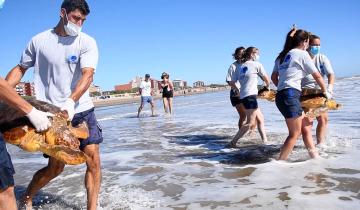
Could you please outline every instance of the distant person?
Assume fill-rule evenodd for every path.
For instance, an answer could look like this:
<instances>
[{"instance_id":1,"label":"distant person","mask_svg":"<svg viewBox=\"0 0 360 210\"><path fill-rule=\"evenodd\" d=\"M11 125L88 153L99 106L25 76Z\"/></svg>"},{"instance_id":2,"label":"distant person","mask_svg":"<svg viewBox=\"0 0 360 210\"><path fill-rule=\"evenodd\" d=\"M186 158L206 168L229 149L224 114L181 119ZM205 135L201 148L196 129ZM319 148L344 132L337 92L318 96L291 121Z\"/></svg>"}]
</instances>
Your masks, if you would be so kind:
<instances>
[{"instance_id":1,"label":"distant person","mask_svg":"<svg viewBox=\"0 0 360 210\"><path fill-rule=\"evenodd\" d=\"M240 83L240 96L241 104L245 107L246 122L239 130L233 139L230 144L231 147L235 147L238 140L251 130L253 130L256 126L256 118L260 119L259 120L258 127L261 138L265 144L267 141L264 125L264 118L262 113L258 105L257 101L258 87L258 75L265 83L268 88L270 85L270 80L267 75L262 64L259 61L259 50L254 47L248 47L244 52L241 58L241 65L237 72L237 79Z\"/></svg>"},{"instance_id":2,"label":"distant person","mask_svg":"<svg viewBox=\"0 0 360 210\"><path fill-rule=\"evenodd\" d=\"M317 68L324 80L327 76L328 82L328 92L333 96L333 90L335 79L335 75L333 69L329 60L325 55L320 52L320 37L311 34L310 39L308 51ZM317 144L321 144L325 142L328 120L328 112L323 112L316 118L318 123L316 130ZM307 75L302 81L302 95L316 94L321 93L320 87L311 75ZM309 119L310 132L313 124L312 119Z\"/></svg>"},{"instance_id":3,"label":"distant person","mask_svg":"<svg viewBox=\"0 0 360 210\"><path fill-rule=\"evenodd\" d=\"M6 78L13 87L19 82L29 68L34 67L34 86L37 99L47 102L59 107L67 112L68 119L74 127L83 122L87 123L89 130L89 138L80 141L80 148L87 156L84 180L85 187L87 194L87 209L96 209L97 205L101 182L101 174L99 144L103 141L102 132L95 115L94 105L89 95L89 88L93 80L98 61L98 49L95 39L81 31L87 16L90 12L89 6L85 0L64 0L61 5L59 12L59 19L56 26L50 29L36 35L32 38L23 52L19 64L13 68ZM32 199L41 188L45 186L53 179L62 173L65 166L64 163L49 156L48 165L35 173L27 189L23 198L22 204L26 205L26 209L32 209Z\"/></svg>"},{"instance_id":4,"label":"distant person","mask_svg":"<svg viewBox=\"0 0 360 210\"><path fill-rule=\"evenodd\" d=\"M302 128L305 124L305 121L303 124L304 114L300 103L301 89L301 81L306 75L311 74L320 86L323 94L328 98L331 98L331 94L326 90L326 86L314 63L306 50L309 45L310 34L303 30L298 30L294 27L287 35L283 50L280 53L276 59L273 71L271 78L273 82L277 87L276 101L276 105L284 117L288 128L289 134L282 147L279 158L281 160L286 160L293 148L298 138L302 132ZM314 158L318 157L318 152L317 152L312 139L303 138L304 143L311 157Z\"/></svg>"},{"instance_id":5,"label":"distant person","mask_svg":"<svg viewBox=\"0 0 360 210\"><path fill-rule=\"evenodd\" d=\"M169 74L165 72L163 72L161 76L162 81L160 83L162 90L162 94L164 109L165 113L167 113L172 114L173 92L173 84L169 79Z\"/></svg>"},{"instance_id":6,"label":"distant person","mask_svg":"<svg viewBox=\"0 0 360 210\"><path fill-rule=\"evenodd\" d=\"M150 103L151 107L152 116L156 116L154 114L155 107L152 96L153 94L152 87L151 89L150 75L148 74L145 75L145 80L141 82L139 89L139 92L141 96L141 103L139 108L138 109L138 113L137 117L139 117L141 112L143 108L145 103Z\"/></svg>"},{"instance_id":7,"label":"distant person","mask_svg":"<svg viewBox=\"0 0 360 210\"><path fill-rule=\"evenodd\" d=\"M28 118L35 128L37 132L45 131L51 124L48 117L53 115L51 113L43 112L38 110L31 105L16 93L15 91L4 79L0 78L0 100L24 113ZM16 200L14 192L14 180L13 176L15 172L9 153L7 151L5 142L0 133L0 210L17 210Z\"/></svg>"},{"instance_id":8,"label":"distant person","mask_svg":"<svg viewBox=\"0 0 360 210\"><path fill-rule=\"evenodd\" d=\"M230 90L230 101L232 105L237 111L239 115L238 127L240 129L246 117L245 113L245 109L241 104L240 96L239 92L240 88L240 84L237 80L236 70L241 67L241 58L245 49L243 46L236 48L234 54L233 52L233 57L236 61L230 65L226 78L226 82L230 85L231 89Z\"/></svg>"}]
</instances>

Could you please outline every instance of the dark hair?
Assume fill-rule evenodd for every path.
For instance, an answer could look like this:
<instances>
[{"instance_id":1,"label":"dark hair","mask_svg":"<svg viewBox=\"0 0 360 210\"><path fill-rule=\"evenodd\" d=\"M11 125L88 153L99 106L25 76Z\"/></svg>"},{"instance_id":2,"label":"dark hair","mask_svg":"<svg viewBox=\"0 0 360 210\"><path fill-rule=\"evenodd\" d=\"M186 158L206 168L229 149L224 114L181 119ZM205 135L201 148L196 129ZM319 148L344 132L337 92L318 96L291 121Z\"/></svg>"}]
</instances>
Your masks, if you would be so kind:
<instances>
[{"instance_id":1,"label":"dark hair","mask_svg":"<svg viewBox=\"0 0 360 210\"><path fill-rule=\"evenodd\" d=\"M283 62L285 57L288 52L301 44L301 43L310 38L310 33L306 31L301 29L297 30L294 28L288 32L284 46L283 50L281 51L276 59L279 59L281 64Z\"/></svg>"},{"instance_id":2,"label":"dark hair","mask_svg":"<svg viewBox=\"0 0 360 210\"><path fill-rule=\"evenodd\" d=\"M63 8L65 9L67 14L78 9L82 12L82 14L86 16L87 15L90 13L90 10L88 5L86 1L84 0L64 0L61 6L61 8Z\"/></svg>"},{"instance_id":3,"label":"dark hair","mask_svg":"<svg viewBox=\"0 0 360 210\"><path fill-rule=\"evenodd\" d=\"M320 41L320 37L314 34L311 34L310 37L309 43L312 43L314 41L312 40L319 39Z\"/></svg>"},{"instance_id":4,"label":"dark hair","mask_svg":"<svg viewBox=\"0 0 360 210\"><path fill-rule=\"evenodd\" d=\"M240 61L242 62L240 63L244 63L252 58L251 56L254 51L258 50L258 48L251 46L253 47L248 47L244 52L242 56Z\"/></svg>"},{"instance_id":5,"label":"dark hair","mask_svg":"<svg viewBox=\"0 0 360 210\"><path fill-rule=\"evenodd\" d=\"M246 49L244 48L246 47L241 46L237 48L236 48L234 53L232 55L234 58L235 60L235 56L240 52ZM240 56L242 56L241 54Z\"/></svg>"},{"instance_id":6,"label":"dark hair","mask_svg":"<svg viewBox=\"0 0 360 210\"><path fill-rule=\"evenodd\" d=\"M162 79L167 78L168 79L169 78L169 74L165 72L163 72L161 78Z\"/></svg>"}]
</instances>

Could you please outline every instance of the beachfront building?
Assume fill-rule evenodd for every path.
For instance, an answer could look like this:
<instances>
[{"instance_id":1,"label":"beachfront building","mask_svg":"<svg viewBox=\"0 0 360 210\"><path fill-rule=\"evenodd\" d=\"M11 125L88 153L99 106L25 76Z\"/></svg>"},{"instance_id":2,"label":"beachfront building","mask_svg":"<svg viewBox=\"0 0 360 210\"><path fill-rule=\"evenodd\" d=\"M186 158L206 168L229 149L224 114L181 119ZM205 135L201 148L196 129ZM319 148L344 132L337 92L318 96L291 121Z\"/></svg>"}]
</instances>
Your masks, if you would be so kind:
<instances>
[{"instance_id":1,"label":"beachfront building","mask_svg":"<svg viewBox=\"0 0 360 210\"><path fill-rule=\"evenodd\" d=\"M22 96L35 96L34 86L33 83L27 82L21 82L16 85L15 89L18 94Z\"/></svg>"},{"instance_id":2,"label":"beachfront building","mask_svg":"<svg viewBox=\"0 0 360 210\"><path fill-rule=\"evenodd\" d=\"M196 88L204 87L205 85L203 81L197 81L193 83L193 87Z\"/></svg>"},{"instance_id":3,"label":"beachfront building","mask_svg":"<svg viewBox=\"0 0 360 210\"><path fill-rule=\"evenodd\" d=\"M91 97L98 96L100 96L102 93L101 88L99 86L92 84L91 84L89 88L89 93Z\"/></svg>"},{"instance_id":4,"label":"beachfront building","mask_svg":"<svg viewBox=\"0 0 360 210\"><path fill-rule=\"evenodd\" d=\"M182 90L186 88L187 86L187 82L183 80L177 79L176 79L172 81L173 83L174 88L175 92L177 90Z\"/></svg>"}]
</instances>

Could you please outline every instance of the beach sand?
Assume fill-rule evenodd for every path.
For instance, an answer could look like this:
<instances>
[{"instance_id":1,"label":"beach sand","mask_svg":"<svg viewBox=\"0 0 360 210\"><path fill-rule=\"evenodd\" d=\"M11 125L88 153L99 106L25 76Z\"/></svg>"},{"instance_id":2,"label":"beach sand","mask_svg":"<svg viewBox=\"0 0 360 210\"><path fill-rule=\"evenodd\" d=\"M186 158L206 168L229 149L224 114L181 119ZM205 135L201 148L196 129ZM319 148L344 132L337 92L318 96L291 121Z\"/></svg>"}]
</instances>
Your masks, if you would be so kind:
<instances>
[{"instance_id":1,"label":"beach sand","mask_svg":"<svg viewBox=\"0 0 360 210\"><path fill-rule=\"evenodd\" d=\"M114 97L103 99L93 99L94 106L97 107L111 106L123 104L138 103L140 103L140 95L136 96L118 97ZM210 88L206 87L208 88L198 88L194 89L190 92L187 90L176 91L174 94L174 98L180 96L184 96L198 94L221 91L228 89L231 89L228 87ZM157 99L161 99L163 95L159 94L156 94L156 95L152 97L156 100Z\"/></svg>"}]
</instances>

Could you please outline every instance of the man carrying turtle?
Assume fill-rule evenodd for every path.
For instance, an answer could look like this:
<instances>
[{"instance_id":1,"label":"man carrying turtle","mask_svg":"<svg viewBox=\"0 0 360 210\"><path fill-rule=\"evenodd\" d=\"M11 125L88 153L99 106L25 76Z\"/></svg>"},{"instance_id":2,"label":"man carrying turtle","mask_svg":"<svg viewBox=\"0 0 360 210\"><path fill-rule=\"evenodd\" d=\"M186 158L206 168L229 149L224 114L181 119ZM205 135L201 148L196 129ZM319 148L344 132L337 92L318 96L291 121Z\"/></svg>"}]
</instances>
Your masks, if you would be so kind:
<instances>
[{"instance_id":1,"label":"man carrying turtle","mask_svg":"<svg viewBox=\"0 0 360 210\"><path fill-rule=\"evenodd\" d=\"M40 111L35 108L17 94L13 88L9 86L9 85L4 79L0 78L0 100L14 107L25 114L36 129L36 130L40 132L46 130L51 124L47 116L52 116L52 114ZM17 208L16 203L14 192L14 180L13 175L15 172L9 155L6 149L6 145L0 133L0 210L14 210Z\"/></svg>"},{"instance_id":2,"label":"man carrying turtle","mask_svg":"<svg viewBox=\"0 0 360 210\"><path fill-rule=\"evenodd\" d=\"M64 0L61 6L60 13L60 19L55 28L40 33L33 37L24 51L22 55L20 63L11 70L7 77L9 83L14 86L20 81L27 69L34 67L34 86L37 99L53 104L68 112L68 119L75 126L84 121L88 124L90 137L81 141L80 149L87 155L87 168L85 176L85 185L87 192L87 209L96 209L101 179L101 175L99 149L99 144L103 141L102 134L94 113L94 106L89 94L88 89L92 82L98 60L98 51L96 43L94 39L81 31L84 22L90 11L86 0ZM32 199L38 191L63 171L65 164L51 157L50 158L47 166L36 172L26 191L23 201L27 209L32 209Z\"/></svg>"}]
</instances>

